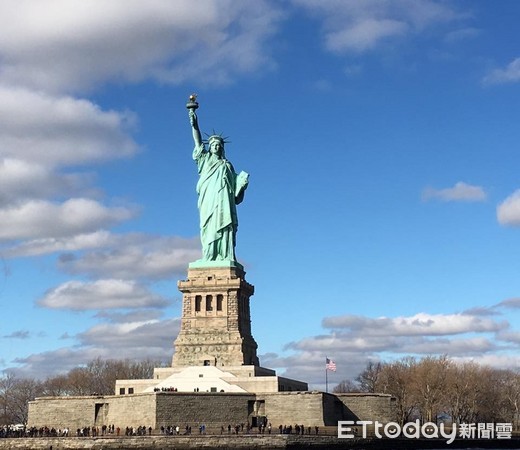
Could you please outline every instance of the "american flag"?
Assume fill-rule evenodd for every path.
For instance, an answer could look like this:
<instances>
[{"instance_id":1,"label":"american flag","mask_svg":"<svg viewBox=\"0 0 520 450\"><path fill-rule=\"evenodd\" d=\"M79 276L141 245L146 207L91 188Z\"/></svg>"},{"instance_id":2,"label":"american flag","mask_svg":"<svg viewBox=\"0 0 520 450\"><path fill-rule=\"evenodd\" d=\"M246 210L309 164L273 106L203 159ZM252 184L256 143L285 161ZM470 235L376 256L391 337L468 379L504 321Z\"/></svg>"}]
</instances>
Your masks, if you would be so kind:
<instances>
[{"instance_id":1,"label":"american flag","mask_svg":"<svg viewBox=\"0 0 520 450\"><path fill-rule=\"evenodd\" d=\"M336 370L336 363L332 360L328 358L326 358L326 370L329 370L335 372Z\"/></svg>"}]
</instances>

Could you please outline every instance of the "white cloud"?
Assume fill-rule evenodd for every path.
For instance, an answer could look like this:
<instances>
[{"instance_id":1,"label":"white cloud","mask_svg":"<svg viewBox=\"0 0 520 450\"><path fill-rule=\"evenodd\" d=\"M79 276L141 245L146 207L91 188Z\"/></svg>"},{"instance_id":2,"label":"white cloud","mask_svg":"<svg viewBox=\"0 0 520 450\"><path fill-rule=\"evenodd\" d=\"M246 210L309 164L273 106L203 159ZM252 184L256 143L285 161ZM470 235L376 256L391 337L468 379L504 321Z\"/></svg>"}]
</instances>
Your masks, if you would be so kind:
<instances>
[{"instance_id":1,"label":"white cloud","mask_svg":"<svg viewBox=\"0 0 520 450\"><path fill-rule=\"evenodd\" d=\"M479 354L483 352L497 350L498 346L492 340L485 337L470 337L454 338L450 336L432 338L428 336L393 336L389 335L383 336L364 336L362 331L349 333L335 333L329 336L318 336L306 338L288 345L288 349L296 350L313 354L334 354L336 359L345 354L350 356L354 353L361 355L379 355L389 353L403 355L418 355L439 354L458 355Z\"/></svg>"},{"instance_id":2,"label":"white cloud","mask_svg":"<svg viewBox=\"0 0 520 450\"><path fill-rule=\"evenodd\" d=\"M520 190L517 190L498 205L497 210L497 217L498 221L501 225L510 226L520 226Z\"/></svg>"},{"instance_id":3,"label":"white cloud","mask_svg":"<svg viewBox=\"0 0 520 450\"><path fill-rule=\"evenodd\" d=\"M453 356L458 355L479 355L486 352L496 351L498 347L496 343L489 339L484 337L473 337L469 338L442 338L432 339L422 338L403 341L398 350L402 355L411 354L419 354L428 355L432 354ZM397 350L397 347L391 350Z\"/></svg>"},{"instance_id":4,"label":"white cloud","mask_svg":"<svg viewBox=\"0 0 520 450\"><path fill-rule=\"evenodd\" d=\"M440 338L430 339L419 336L414 337L380 338L376 340L359 335L346 334L334 336L330 341L324 336L306 338L290 345L290 349L295 352L288 356L281 357L277 355L269 354L261 358L261 363L266 367L275 367L284 371L284 375L307 381L315 387L323 388L324 381L325 355L336 362L338 370L332 377L332 383L336 384L341 380L348 378L353 379L364 369L368 361L380 361L387 362L407 356L447 355L452 359L467 358L481 358L483 354L498 354L499 346L492 340L481 336L454 339L448 338ZM505 367L498 364L495 367Z\"/></svg>"},{"instance_id":5,"label":"white cloud","mask_svg":"<svg viewBox=\"0 0 520 450\"><path fill-rule=\"evenodd\" d=\"M3 249L2 254L6 258L35 256L59 252L63 252L58 259L58 268L65 273L86 275L93 278L104 277L126 279L144 278L150 280L167 279L186 270L188 263L200 258L200 238L185 238L173 236L163 236L149 235L142 233L132 233L120 235L113 234L106 230L99 230L94 232L61 237L54 237L35 239L22 242Z\"/></svg>"},{"instance_id":6,"label":"white cloud","mask_svg":"<svg viewBox=\"0 0 520 450\"><path fill-rule=\"evenodd\" d=\"M288 344L285 349L291 352L290 356L267 355L267 363L262 360L262 364L272 364L281 369L287 369L285 375L307 380L316 386L323 387L324 356L328 356L336 361L338 368L336 379L355 378L365 366L368 361L390 361L407 356L447 355L451 358L482 358L482 355L506 355L512 344L518 341L518 332L512 330L510 324L493 316L472 315L469 310L460 314L434 314L418 313L411 316L374 318L363 316L348 315L324 318L322 323L325 328L331 328L330 333L316 336L310 336ZM501 360L497 357L495 367L510 367L499 365Z\"/></svg>"},{"instance_id":7,"label":"white cloud","mask_svg":"<svg viewBox=\"0 0 520 450\"><path fill-rule=\"evenodd\" d=\"M35 171L37 166L53 167L59 165L81 164L108 160L133 155L137 150L137 145L126 133L134 126L135 118L132 114L104 111L90 101L61 96L53 96L40 92L0 85L0 157L23 161Z\"/></svg>"},{"instance_id":8,"label":"white cloud","mask_svg":"<svg viewBox=\"0 0 520 450\"><path fill-rule=\"evenodd\" d=\"M470 27L467 27L459 29L447 33L445 37L445 42L452 43L462 42L476 37L480 34L480 30L476 28Z\"/></svg>"},{"instance_id":9,"label":"white cloud","mask_svg":"<svg viewBox=\"0 0 520 450\"><path fill-rule=\"evenodd\" d=\"M19 339L24 340L29 338L30 336L30 331L26 330L19 330L11 333L12 334L2 336L3 338L14 339Z\"/></svg>"},{"instance_id":10,"label":"white cloud","mask_svg":"<svg viewBox=\"0 0 520 450\"><path fill-rule=\"evenodd\" d=\"M121 323L138 322L155 323L160 319L162 315L162 311L156 309L152 310L146 310L141 309L123 313L115 311L99 311L94 317L104 319L110 323L118 324Z\"/></svg>"},{"instance_id":11,"label":"white cloud","mask_svg":"<svg viewBox=\"0 0 520 450\"><path fill-rule=\"evenodd\" d=\"M472 307L468 309L463 311L462 314L472 316L493 316L500 315L500 311L499 313L495 308L496 307Z\"/></svg>"},{"instance_id":12,"label":"white cloud","mask_svg":"<svg viewBox=\"0 0 520 450\"><path fill-rule=\"evenodd\" d=\"M75 336L77 345L30 355L26 357L21 357L11 362L18 366L12 367L8 370L20 376L43 378L65 372L97 358L107 359L154 360L169 364L173 355L172 341L180 329L180 319L175 319L154 320L142 322L131 322L124 324L101 324Z\"/></svg>"},{"instance_id":13,"label":"white cloud","mask_svg":"<svg viewBox=\"0 0 520 450\"><path fill-rule=\"evenodd\" d=\"M391 318L383 317L375 319L361 316L348 315L324 318L322 323L325 328L344 329L358 333L362 336L384 336L388 337L397 336L430 336L449 335L473 332L494 332L507 327L507 322L497 322L493 319L465 314L438 314L434 315L423 313L419 313L412 316Z\"/></svg>"},{"instance_id":14,"label":"white cloud","mask_svg":"<svg viewBox=\"0 0 520 450\"><path fill-rule=\"evenodd\" d=\"M15 257L34 256L65 251L75 251L101 247L109 244L112 235L107 230L100 230L90 233L80 234L69 237L49 238L44 238L25 241L10 247L3 251L3 256L10 258Z\"/></svg>"},{"instance_id":15,"label":"white cloud","mask_svg":"<svg viewBox=\"0 0 520 450\"><path fill-rule=\"evenodd\" d=\"M102 347L109 346L115 349L123 347L127 349L140 348L147 346L154 348L162 348L166 354L169 349L169 356L171 357L173 353L173 348L172 343L179 331L180 321L176 318L162 321L154 320L143 322L134 322L110 324L99 324L78 335L82 345Z\"/></svg>"},{"instance_id":16,"label":"white cloud","mask_svg":"<svg viewBox=\"0 0 520 450\"><path fill-rule=\"evenodd\" d=\"M329 33L326 37L326 45L328 49L336 52L351 51L357 51L362 52L374 48L382 39L406 34L408 28L405 23L394 20L381 20L367 19L355 24L348 28Z\"/></svg>"},{"instance_id":17,"label":"white cloud","mask_svg":"<svg viewBox=\"0 0 520 450\"><path fill-rule=\"evenodd\" d=\"M231 0L178 0L174 2L167 0L112 0L108 2L93 0L5 0L0 7L0 27L2 31L0 54L3 64L0 80L6 82L54 92L69 92L87 89L100 82L116 80L140 81L151 76L173 82L180 82L189 78L217 82L227 81L233 74L252 71L268 64L269 60L264 51L264 41L273 34L280 15L272 2L261 0L246 2Z\"/></svg>"},{"instance_id":18,"label":"white cloud","mask_svg":"<svg viewBox=\"0 0 520 450\"><path fill-rule=\"evenodd\" d=\"M315 0L293 0L294 4L323 19L326 48L336 52L362 52L373 49L385 41L420 32L427 28L448 23L463 16L447 4L426 0L366 0L361 2L356 0L333 0L329 1Z\"/></svg>"},{"instance_id":19,"label":"white cloud","mask_svg":"<svg viewBox=\"0 0 520 450\"><path fill-rule=\"evenodd\" d=\"M516 308L520 309L520 299L518 296L517 298L513 298L505 300L497 304L496 307Z\"/></svg>"},{"instance_id":20,"label":"white cloud","mask_svg":"<svg viewBox=\"0 0 520 450\"><path fill-rule=\"evenodd\" d=\"M372 352L383 351L396 346L396 338L392 337L382 336L378 337L374 336L365 336L355 333L332 333L328 335L313 336L308 338L304 338L299 341L287 344L286 348L317 352L336 351L350 351Z\"/></svg>"},{"instance_id":21,"label":"white cloud","mask_svg":"<svg viewBox=\"0 0 520 450\"><path fill-rule=\"evenodd\" d=\"M497 339L516 344L520 344L520 331L511 331L505 330L497 334Z\"/></svg>"},{"instance_id":22,"label":"white cloud","mask_svg":"<svg viewBox=\"0 0 520 450\"><path fill-rule=\"evenodd\" d=\"M60 194L62 192L77 193L81 192L85 186L89 184L92 178L91 174L60 174L54 173L50 168L43 165L18 159L8 158L0 159L0 205L4 205L10 203L15 202L21 199L34 198L44 198Z\"/></svg>"},{"instance_id":23,"label":"white cloud","mask_svg":"<svg viewBox=\"0 0 520 450\"><path fill-rule=\"evenodd\" d=\"M32 200L19 204L0 209L0 241L16 239L27 239L71 236L90 232L129 219L135 215L134 211L126 207L114 207L110 208L102 205L96 201L84 198L77 198L68 200L60 204L39 200Z\"/></svg>"},{"instance_id":24,"label":"white cloud","mask_svg":"<svg viewBox=\"0 0 520 450\"><path fill-rule=\"evenodd\" d=\"M457 201L470 202L479 202L487 200L487 195L483 187L471 185L463 182L457 182L453 187L441 189L427 188L422 192L422 199L426 201L432 199L436 199L447 202Z\"/></svg>"},{"instance_id":25,"label":"white cloud","mask_svg":"<svg viewBox=\"0 0 520 450\"><path fill-rule=\"evenodd\" d=\"M158 295L151 292L146 288L134 281L130 281L110 279L103 279L92 282L68 281L55 288L48 291L38 302L40 306L57 309L83 310L137 308L162 308L169 304L168 300Z\"/></svg>"},{"instance_id":26,"label":"white cloud","mask_svg":"<svg viewBox=\"0 0 520 450\"><path fill-rule=\"evenodd\" d=\"M502 346L492 339L481 336L472 336L452 339L448 337L430 339L421 336L389 338L378 338L377 345L369 346L365 345L373 338L364 338L360 333L355 335L349 334L341 335L337 334L329 339L325 336L312 337L293 343L288 347L294 352L286 357L274 354L259 355L263 366L276 368L285 376L309 382L312 389L324 389L325 355L334 360L337 365L337 373L329 373L329 387L337 384L340 380L353 379L365 368L368 361L377 362L389 362L408 356L417 357L435 355L441 356L446 355L454 361L472 361L498 368L517 368L520 363L520 356L507 354L509 348ZM519 337L514 332L512 336L508 335L512 342ZM364 345L359 345L364 340ZM333 346L327 346L332 342Z\"/></svg>"},{"instance_id":27,"label":"white cloud","mask_svg":"<svg viewBox=\"0 0 520 450\"><path fill-rule=\"evenodd\" d=\"M27 357L20 357L8 362L19 366L6 368L9 372L21 377L33 377L43 379L49 376L64 373L105 354L104 349L91 349L83 348L79 350L72 348L60 348L62 349L53 350L40 353L32 354Z\"/></svg>"},{"instance_id":28,"label":"white cloud","mask_svg":"<svg viewBox=\"0 0 520 450\"><path fill-rule=\"evenodd\" d=\"M486 84L491 84L514 83L520 81L520 57L515 59L510 63L503 69L496 69L483 78L483 82Z\"/></svg>"},{"instance_id":29,"label":"white cloud","mask_svg":"<svg viewBox=\"0 0 520 450\"><path fill-rule=\"evenodd\" d=\"M65 254L60 257L59 266L61 270L74 274L86 274L92 277L107 276L126 279L133 278L140 278L157 279L170 278L176 273L185 271L188 263L200 258L200 243L198 238L189 239L172 236L163 237L134 233L129 235L112 236L109 242L105 242L105 248L80 255Z\"/></svg>"},{"instance_id":30,"label":"white cloud","mask_svg":"<svg viewBox=\"0 0 520 450\"><path fill-rule=\"evenodd\" d=\"M78 246L84 236L134 217L136 213L135 209L127 206L108 207L91 198L100 196L99 191L91 186L95 176L89 172L77 172L79 166L134 155L138 146L128 134L136 121L132 114L104 111L91 102L61 95L50 95L42 91L33 91L0 83L0 187L0 241L19 240L30 240L6 251L14 255L28 255L41 253L42 247L60 245L56 242L68 239L71 247ZM75 166L74 171L67 171L66 166Z\"/></svg>"},{"instance_id":31,"label":"white cloud","mask_svg":"<svg viewBox=\"0 0 520 450\"><path fill-rule=\"evenodd\" d=\"M510 369L517 370L520 365L520 356L516 355L502 354L488 354L484 353L484 354L472 356L464 356L454 357L453 360L457 362L463 363L468 362L473 362L485 366L494 367L502 369Z\"/></svg>"}]
</instances>

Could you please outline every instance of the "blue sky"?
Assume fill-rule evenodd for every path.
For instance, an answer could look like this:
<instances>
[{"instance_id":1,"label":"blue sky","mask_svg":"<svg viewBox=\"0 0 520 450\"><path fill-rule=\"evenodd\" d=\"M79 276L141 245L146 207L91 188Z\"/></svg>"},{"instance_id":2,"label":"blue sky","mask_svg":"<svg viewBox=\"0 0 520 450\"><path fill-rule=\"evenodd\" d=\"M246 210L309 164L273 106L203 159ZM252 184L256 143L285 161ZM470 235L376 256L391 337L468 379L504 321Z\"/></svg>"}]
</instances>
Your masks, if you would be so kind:
<instances>
[{"instance_id":1,"label":"blue sky","mask_svg":"<svg viewBox=\"0 0 520 450\"><path fill-rule=\"evenodd\" d=\"M520 151L520 47L518 2L392 0L183 1L7 0L0 4L0 219L1 280L0 369L40 378L65 371L96 358L151 358L170 362L179 325L180 296L175 283L186 276L187 264L199 257L196 168L191 158L193 143L185 104L190 93L198 93L200 128L230 136L225 153L237 169L251 174L245 201L240 205L237 255L256 291L252 303L253 334L259 345L260 364L323 388L325 355L335 360L338 368L329 383L356 376L368 361L387 361L404 356L443 355L508 369L520 367Z\"/></svg>"}]
</instances>

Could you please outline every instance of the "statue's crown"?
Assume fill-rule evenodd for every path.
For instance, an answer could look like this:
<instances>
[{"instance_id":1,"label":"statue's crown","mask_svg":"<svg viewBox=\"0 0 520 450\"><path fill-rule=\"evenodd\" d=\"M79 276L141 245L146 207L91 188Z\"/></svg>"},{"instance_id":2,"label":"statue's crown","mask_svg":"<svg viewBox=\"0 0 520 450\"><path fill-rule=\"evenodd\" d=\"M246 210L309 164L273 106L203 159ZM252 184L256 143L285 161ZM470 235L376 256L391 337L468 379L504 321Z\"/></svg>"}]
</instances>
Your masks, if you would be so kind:
<instances>
[{"instance_id":1,"label":"statue's crown","mask_svg":"<svg viewBox=\"0 0 520 450\"><path fill-rule=\"evenodd\" d=\"M225 137L221 134L217 134L214 130L212 135L211 135L207 138L207 142L208 144L212 142L214 140L218 140L220 141L224 144L229 142L227 139L227 137Z\"/></svg>"}]
</instances>

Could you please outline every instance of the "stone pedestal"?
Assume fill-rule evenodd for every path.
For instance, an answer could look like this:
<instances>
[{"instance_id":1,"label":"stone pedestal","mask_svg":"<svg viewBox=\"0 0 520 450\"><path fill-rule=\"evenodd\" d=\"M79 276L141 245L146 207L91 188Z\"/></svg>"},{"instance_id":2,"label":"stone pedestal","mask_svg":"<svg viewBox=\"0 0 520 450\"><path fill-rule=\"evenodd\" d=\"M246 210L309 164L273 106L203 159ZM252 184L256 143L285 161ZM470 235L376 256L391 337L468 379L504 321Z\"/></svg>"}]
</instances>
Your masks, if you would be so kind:
<instances>
[{"instance_id":1,"label":"stone pedestal","mask_svg":"<svg viewBox=\"0 0 520 450\"><path fill-rule=\"evenodd\" d=\"M188 279L178 282L178 288L183 294L183 303L181 329L174 344L175 350L172 363L173 368L204 365L221 366L259 365L257 354L257 344L251 335L250 298L254 292L254 287L245 281L245 273L241 267L190 267L188 271Z\"/></svg>"}]
</instances>

